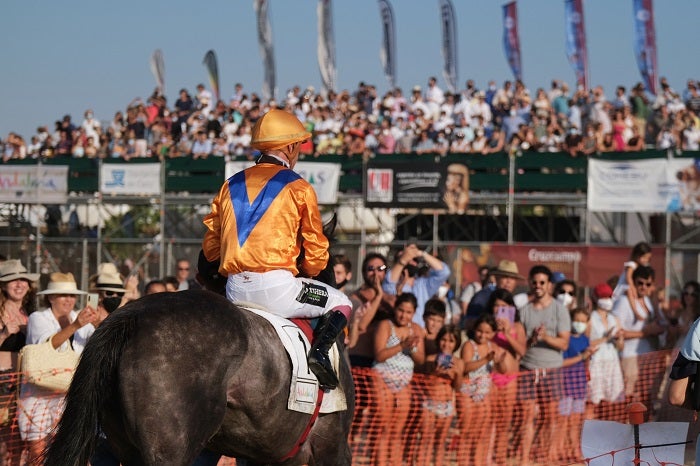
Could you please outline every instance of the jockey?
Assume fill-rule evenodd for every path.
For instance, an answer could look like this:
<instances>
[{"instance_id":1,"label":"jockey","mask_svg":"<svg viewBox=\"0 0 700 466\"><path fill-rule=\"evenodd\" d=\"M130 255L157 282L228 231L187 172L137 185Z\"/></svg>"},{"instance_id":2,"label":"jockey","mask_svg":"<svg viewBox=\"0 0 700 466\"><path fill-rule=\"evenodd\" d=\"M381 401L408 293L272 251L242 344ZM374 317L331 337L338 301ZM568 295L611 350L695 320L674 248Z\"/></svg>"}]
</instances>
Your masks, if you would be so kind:
<instances>
[{"instance_id":1,"label":"jockey","mask_svg":"<svg viewBox=\"0 0 700 466\"><path fill-rule=\"evenodd\" d=\"M226 277L226 297L233 302L253 302L261 305L271 312L286 318L312 318L324 316L316 330L317 335L308 357L309 366L325 389L337 388L338 380L328 356L329 349L346 325L352 302L341 292L330 286L310 278L316 276L325 268L329 258L329 243L322 230L322 223L315 192L309 183L292 170L298 160L300 145L312 136L297 118L286 111L273 109L261 117L252 129L251 147L262 151L255 165L232 176L223 185L211 204L211 212L203 220L207 228L202 245L203 254L208 262L220 261L218 273ZM303 247L303 259L298 261Z\"/></svg>"}]
</instances>

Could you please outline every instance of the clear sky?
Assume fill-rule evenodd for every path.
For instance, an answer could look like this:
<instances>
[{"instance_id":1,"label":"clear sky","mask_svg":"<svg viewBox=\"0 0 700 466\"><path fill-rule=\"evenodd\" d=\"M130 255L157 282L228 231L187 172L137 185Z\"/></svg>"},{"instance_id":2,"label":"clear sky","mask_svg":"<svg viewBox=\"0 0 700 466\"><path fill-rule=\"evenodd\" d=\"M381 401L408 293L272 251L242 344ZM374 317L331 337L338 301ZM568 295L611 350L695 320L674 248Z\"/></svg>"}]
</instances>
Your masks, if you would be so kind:
<instances>
[{"instance_id":1,"label":"clear sky","mask_svg":"<svg viewBox=\"0 0 700 466\"><path fill-rule=\"evenodd\" d=\"M103 1L70 0L52 1L5 0L0 28L0 138L13 130L28 138L39 124L50 125L67 113L79 124L86 109L91 107L99 120L106 121L136 97L146 98L156 86L148 63L153 50L160 48L164 55L168 104L173 105L182 86L194 93L196 84L209 82L202 60L207 50L214 49L218 57L222 98L228 99L236 82L243 83L246 91L260 91L263 77L252 0L164 1L139 0ZM617 83L630 87L641 79L634 59L632 0L585 0L584 5L591 85L602 84L610 98ZM360 80L377 85L381 95L388 88L379 59L381 29L377 0L332 0L339 88L354 90ZM518 7L524 83L532 90L548 86L554 77L572 84L576 79L565 55L563 0L519 0ZM460 87L470 77L483 89L490 78L500 82L512 77L503 53L501 0L453 0L457 16L458 72ZM321 87L316 58L317 31L316 0L269 0L274 40L278 97L293 85ZM425 86L428 76L436 75L443 89L440 29L437 0L392 0L396 24L397 50L397 83L405 92L416 83ZM680 92L688 78L700 79L700 0L658 0L654 1L659 74L668 78L672 86Z\"/></svg>"}]
</instances>

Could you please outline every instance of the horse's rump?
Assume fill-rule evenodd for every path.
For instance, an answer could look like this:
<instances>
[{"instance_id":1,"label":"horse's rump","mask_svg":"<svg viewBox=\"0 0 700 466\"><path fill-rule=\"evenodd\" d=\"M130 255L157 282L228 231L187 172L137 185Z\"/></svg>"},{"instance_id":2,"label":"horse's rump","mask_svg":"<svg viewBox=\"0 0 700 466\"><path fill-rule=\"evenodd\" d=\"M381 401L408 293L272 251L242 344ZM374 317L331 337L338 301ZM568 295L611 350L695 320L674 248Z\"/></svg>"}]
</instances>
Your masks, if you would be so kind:
<instances>
[{"instance_id":1,"label":"horse's rump","mask_svg":"<svg viewBox=\"0 0 700 466\"><path fill-rule=\"evenodd\" d=\"M227 456L246 458L261 464L271 463L290 451L306 426L310 415L287 411L291 365L287 355L272 327L259 316L239 308L220 296L206 291L193 290L175 293L160 293L147 296L115 311L97 330L87 344L68 394L66 411L47 457L58 459L54 464L74 464L68 459L84 446L76 445L83 441L90 447L99 422L123 464L167 464L188 466L204 447ZM308 444L296 460L307 461L313 447ZM58 446L59 441L67 441L73 446L65 448ZM80 430L79 440L71 439L76 429ZM320 419L316 424L323 426L329 423ZM77 415L83 421L70 420ZM313 429L309 444L315 436Z\"/></svg>"}]
</instances>

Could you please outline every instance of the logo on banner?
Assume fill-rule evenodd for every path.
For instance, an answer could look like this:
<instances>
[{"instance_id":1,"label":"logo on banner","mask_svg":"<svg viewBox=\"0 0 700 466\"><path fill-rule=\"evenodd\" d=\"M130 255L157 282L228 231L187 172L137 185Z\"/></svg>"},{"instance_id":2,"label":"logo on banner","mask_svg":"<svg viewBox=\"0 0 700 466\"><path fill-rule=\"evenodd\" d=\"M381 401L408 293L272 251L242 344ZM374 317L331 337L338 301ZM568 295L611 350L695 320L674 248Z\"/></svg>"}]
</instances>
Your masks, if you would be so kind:
<instances>
[{"instance_id":1,"label":"logo on banner","mask_svg":"<svg viewBox=\"0 0 700 466\"><path fill-rule=\"evenodd\" d=\"M108 187L124 187L125 185L124 179L126 174L124 170L111 170L112 179L104 184Z\"/></svg>"},{"instance_id":2,"label":"logo on banner","mask_svg":"<svg viewBox=\"0 0 700 466\"><path fill-rule=\"evenodd\" d=\"M368 175L367 202L380 202L389 203L393 201L393 170L389 169L368 169Z\"/></svg>"}]
</instances>

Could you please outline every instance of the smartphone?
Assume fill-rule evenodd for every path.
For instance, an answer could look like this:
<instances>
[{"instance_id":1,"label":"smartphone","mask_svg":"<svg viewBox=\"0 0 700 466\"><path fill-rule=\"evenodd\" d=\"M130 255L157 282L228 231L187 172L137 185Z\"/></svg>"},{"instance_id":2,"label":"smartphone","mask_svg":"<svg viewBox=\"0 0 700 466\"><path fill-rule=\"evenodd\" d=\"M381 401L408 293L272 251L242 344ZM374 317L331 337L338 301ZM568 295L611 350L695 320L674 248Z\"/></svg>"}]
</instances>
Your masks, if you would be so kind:
<instances>
[{"instance_id":1,"label":"smartphone","mask_svg":"<svg viewBox=\"0 0 700 466\"><path fill-rule=\"evenodd\" d=\"M88 296L87 300L87 304L94 309L98 309L98 305L99 295L96 293L89 293Z\"/></svg>"},{"instance_id":2,"label":"smartphone","mask_svg":"<svg viewBox=\"0 0 700 466\"><path fill-rule=\"evenodd\" d=\"M440 367L445 368L449 368L452 362L452 355L444 353L440 353L437 357L436 362L439 368Z\"/></svg>"},{"instance_id":3,"label":"smartphone","mask_svg":"<svg viewBox=\"0 0 700 466\"><path fill-rule=\"evenodd\" d=\"M515 307L511 306L499 306L496 311L496 318L502 318L507 319L510 323L514 323L515 315Z\"/></svg>"}]
</instances>

